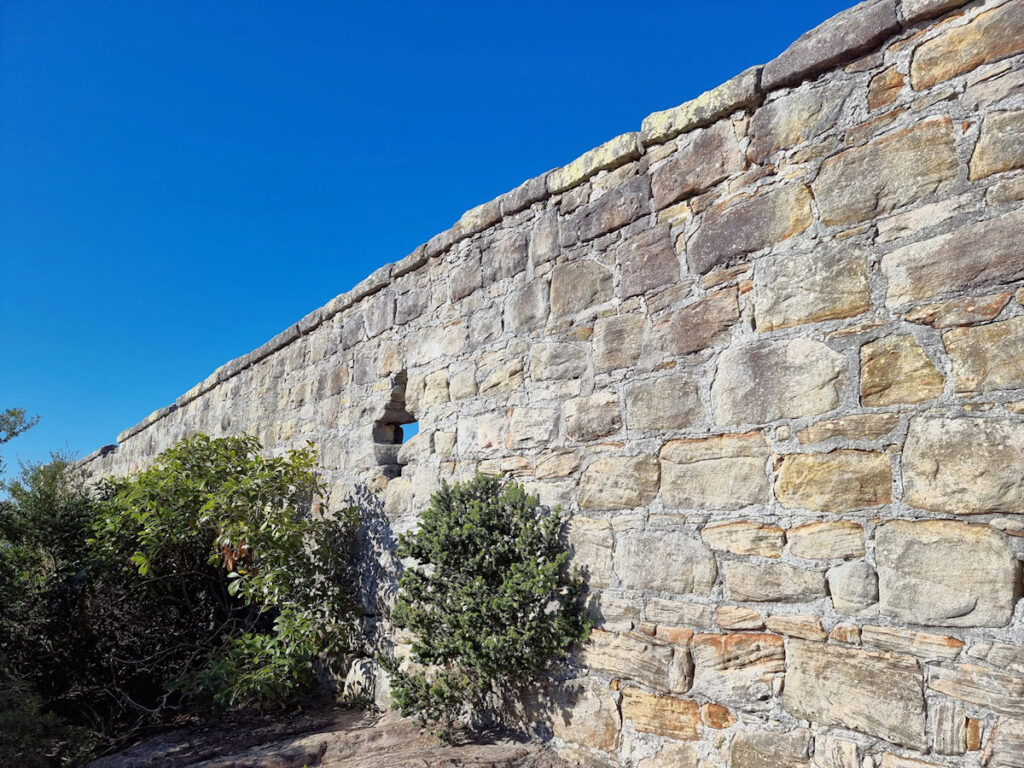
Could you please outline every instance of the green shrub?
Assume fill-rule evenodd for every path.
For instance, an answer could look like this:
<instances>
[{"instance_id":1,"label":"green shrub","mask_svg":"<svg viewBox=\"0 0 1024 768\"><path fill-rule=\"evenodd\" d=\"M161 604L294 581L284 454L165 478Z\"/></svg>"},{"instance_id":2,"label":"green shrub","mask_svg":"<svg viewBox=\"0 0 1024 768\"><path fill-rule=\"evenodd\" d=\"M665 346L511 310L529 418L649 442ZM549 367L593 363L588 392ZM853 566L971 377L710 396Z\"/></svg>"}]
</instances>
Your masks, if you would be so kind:
<instances>
[{"instance_id":1,"label":"green shrub","mask_svg":"<svg viewBox=\"0 0 1024 768\"><path fill-rule=\"evenodd\" d=\"M479 474L471 481L450 486L446 483L433 496L416 532L400 536L398 554L418 564L403 571L399 580L399 596L392 617L396 626L413 633L411 667L403 670L395 659L382 660L392 677L392 692L396 708L406 715L416 714L423 722L439 725L441 738L449 738L458 719L468 712L507 718L528 688L545 677L573 643L584 640L591 628L580 600L582 581L567 571L568 550L559 536L563 521L559 514L545 513L520 485Z\"/></svg>"}]
</instances>

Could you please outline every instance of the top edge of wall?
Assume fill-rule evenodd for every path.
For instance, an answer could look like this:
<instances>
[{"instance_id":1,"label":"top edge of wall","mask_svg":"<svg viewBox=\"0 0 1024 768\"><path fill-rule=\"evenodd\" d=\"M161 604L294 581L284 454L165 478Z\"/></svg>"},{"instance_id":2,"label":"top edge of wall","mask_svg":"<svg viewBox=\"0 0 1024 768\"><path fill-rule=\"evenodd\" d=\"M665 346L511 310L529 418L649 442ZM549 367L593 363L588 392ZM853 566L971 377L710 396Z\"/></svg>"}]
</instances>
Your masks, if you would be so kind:
<instances>
[{"instance_id":1,"label":"top edge of wall","mask_svg":"<svg viewBox=\"0 0 1024 768\"><path fill-rule=\"evenodd\" d=\"M656 112L644 118L639 131L620 134L563 166L528 180L496 198L467 210L451 228L437 234L399 261L382 266L351 289L331 300L253 351L223 365L164 408L157 410L116 437L120 444L229 379L309 333L344 310L385 288L392 280L419 269L431 259L441 256L457 243L500 224L503 219L576 187L603 171L609 171L640 158L650 148L709 125L740 110L756 109L772 91L791 88L833 70L871 52L891 36L968 4L974 0L867 0L836 14L804 34L770 62L747 69L722 84L672 108ZM106 446L83 459L83 463L108 455L117 446Z\"/></svg>"}]
</instances>

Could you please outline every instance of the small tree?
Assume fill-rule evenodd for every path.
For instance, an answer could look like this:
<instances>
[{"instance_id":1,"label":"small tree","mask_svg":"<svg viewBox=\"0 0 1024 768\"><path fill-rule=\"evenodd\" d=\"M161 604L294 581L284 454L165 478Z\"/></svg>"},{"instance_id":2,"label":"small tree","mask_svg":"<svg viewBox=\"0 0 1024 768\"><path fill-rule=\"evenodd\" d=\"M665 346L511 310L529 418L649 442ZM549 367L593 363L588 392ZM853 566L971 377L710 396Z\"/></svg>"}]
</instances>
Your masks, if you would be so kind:
<instances>
[{"instance_id":1,"label":"small tree","mask_svg":"<svg viewBox=\"0 0 1024 768\"><path fill-rule=\"evenodd\" d=\"M564 521L559 514L545 513L520 485L478 474L473 480L449 486L446 482L432 498L416 532L400 536L398 555L416 560L417 565L404 570L399 579L399 596L392 616L396 626L412 632L412 667L403 670L395 659L383 660L391 675L395 707L405 715L415 714L425 723L440 724L440 737L449 739L456 723L466 711L505 716L528 688L548 674L573 643L585 640L591 626L580 600L582 580L567 571L568 552L559 535Z\"/></svg>"}]
</instances>

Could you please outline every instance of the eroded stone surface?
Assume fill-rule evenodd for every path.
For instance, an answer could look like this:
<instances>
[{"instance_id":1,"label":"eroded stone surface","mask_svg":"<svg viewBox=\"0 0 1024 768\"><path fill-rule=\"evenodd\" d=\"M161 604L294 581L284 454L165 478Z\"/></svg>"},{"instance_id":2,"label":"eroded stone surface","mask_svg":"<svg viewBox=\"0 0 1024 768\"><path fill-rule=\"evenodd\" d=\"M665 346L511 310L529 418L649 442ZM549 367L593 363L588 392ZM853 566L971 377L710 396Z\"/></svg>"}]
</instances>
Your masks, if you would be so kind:
<instances>
[{"instance_id":1,"label":"eroded stone surface","mask_svg":"<svg viewBox=\"0 0 1024 768\"><path fill-rule=\"evenodd\" d=\"M682 531L666 532L625 533L620 535L616 543L614 558L615 569L622 587L628 589L644 589L681 594L709 595L717 579L717 569L716 562L709 548L694 534Z\"/></svg>"},{"instance_id":2,"label":"eroded stone surface","mask_svg":"<svg viewBox=\"0 0 1024 768\"><path fill-rule=\"evenodd\" d=\"M775 485L776 498L786 507L840 513L889 503L891 499L892 472L890 462L883 453L841 449L823 454L792 454L783 458Z\"/></svg>"},{"instance_id":3,"label":"eroded stone surface","mask_svg":"<svg viewBox=\"0 0 1024 768\"><path fill-rule=\"evenodd\" d=\"M712 549L742 555L755 555L772 558L781 558L785 539L783 530L779 526L763 525L750 520L741 520L708 525L701 530L701 537Z\"/></svg>"},{"instance_id":4,"label":"eroded stone surface","mask_svg":"<svg viewBox=\"0 0 1024 768\"><path fill-rule=\"evenodd\" d=\"M643 506L651 502L658 492L660 473L658 460L650 455L630 457L610 457L597 460L584 471L581 481L579 499L581 509L630 509Z\"/></svg>"},{"instance_id":5,"label":"eroded stone surface","mask_svg":"<svg viewBox=\"0 0 1024 768\"><path fill-rule=\"evenodd\" d=\"M912 335L887 337L865 345L861 350L861 400L863 405L872 407L908 403L914 403L939 397L944 391L945 381L935 364Z\"/></svg>"},{"instance_id":6,"label":"eroded stone surface","mask_svg":"<svg viewBox=\"0 0 1024 768\"><path fill-rule=\"evenodd\" d=\"M790 553L796 557L807 559L845 559L865 556L864 528L858 523L850 521L825 521L808 523L788 529L786 535Z\"/></svg>"},{"instance_id":7,"label":"eroded stone surface","mask_svg":"<svg viewBox=\"0 0 1024 768\"><path fill-rule=\"evenodd\" d=\"M846 98L850 92L850 86L840 82L821 87L805 87L768 102L756 111L751 119L748 133L750 140L747 154L752 162L762 163L775 152L804 142L834 128Z\"/></svg>"},{"instance_id":8,"label":"eroded stone surface","mask_svg":"<svg viewBox=\"0 0 1024 768\"><path fill-rule=\"evenodd\" d=\"M943 334L943 341L952 363L952 379L955 392L967 394L1000 390L1024 388L1024 318L1019 317L976 327L955 328Z\"/></svg>"},{"instance_id":9,"label":"eroded stone surface","mask_svg":"<svg viewBox=\"0 0 1024 768\"><path fill-rule=\"evenodd\" d=\"M706 420L703 404L700 400L698 382L694 376L686 374L675 374L634 385L626 390L626 422L629 429L646 430L670 430L701 426Z\"/></svg>"},{"instance_id":10,"label":"eroded stone surface","mask_svg":"<svg viewBox=\"0 0 1024 768\"><path fill-rule=\"evenodd\" d=\"M801 569L786 563L755 563L729 560L722 563L722 569L729 598L741 602L803 602L812 601L826 595L825 573Z\"/></svg>"},{"instance_id":11,"label":"eroded stone surface","mask_svg":"<svg viewBox=\"0 0 1024 768\"><path fill-rule=\"evenodd\" d=\"M660 209L686 198L705 191L729 176L744 169L744 163L734 131L729 121L720 121L708 128L695 132L679 150L653 172L652 189L656 209Z\"/></svg>"},{"instance_id":12,"label":"eroded stone surface","mask_svg":"<svg viewBox=\"0 0 1024 768\"><path fill-rule=\"evenodd\" d=\"M773 677L786 670L784 638L774 635L755 633L733 633L729 634L697 634L690 645L694 663L694 677L691 695L706 697L718 703L745 711L766 709L770 704Z\"/></svg>"},{"instance_id":13,"label":"eroded stone surface","mask_svg":"<svg viewBox=\"0 0 1024 768\"><path fill-rule=\"evenodd\" d=\"M801 729L785 732L758 729L738 732L732 742L730 756L730 768L807 768L810 764L811 731L807 729Z\"/></svg>"},{"instance_id":14,"label":"eroded stone surface","mask_svg":"<svg viewBox=\"0 0 1024 768\"><path fill-rule=\"evenodd\" d=\"M762 433L753 432L739 435L722 435L699 439L674 440L665 444L660 453L663 475L662 490L664 503L669 507L685 508L734 510L753 504L766 504L770 496L770 487L765 467L770 451Z\"/></svg>"},{"instance_id":15,"label":"eroded stone surface","mask_svg":"<svg viewBox=\"0 0 1024 768\"><path fill-rule=\"evenodd\" d=\"M943 664L932 666L928 684L930 689L967 703L977 705L1001 714L1017 718L1024 718L1024 676L1012 675L971 664Z\"/></svg>"}]
</instances>

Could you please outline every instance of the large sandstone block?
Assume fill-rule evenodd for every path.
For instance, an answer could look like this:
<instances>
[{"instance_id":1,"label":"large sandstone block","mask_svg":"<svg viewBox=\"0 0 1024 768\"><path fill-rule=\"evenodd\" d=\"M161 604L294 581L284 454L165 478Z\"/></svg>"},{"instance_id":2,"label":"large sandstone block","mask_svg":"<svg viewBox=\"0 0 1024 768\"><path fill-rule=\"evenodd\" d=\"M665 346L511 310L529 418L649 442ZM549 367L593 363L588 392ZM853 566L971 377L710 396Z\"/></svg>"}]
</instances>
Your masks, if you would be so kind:
<instances>
[{"instance_id":1,"label":"large sandstone block","mask_svg":"<svg viewBox=\"0 0 1024 768\"><path fill-rule=\"evenodd\" d=\"M564 741L600 750L610 751L615 749L618 743L621 720L615 694L609 691L606 685L591 677L555 684L551 694L551 703L554 710L551 715L552 733Z\"/></svg>"},{"instance_id":2,"label":"large sandstone block","mask_svg":"<svg viewBox=\"0 0 1024 768\"><path fill-rule=\"evenodd\" d=\"M882 268L888 282L886 304L892 307L954 291L1004 285L1024 278L1024 252L1018 247L1024 236L1024 208L996 218L961 227L953 232L900 248L882 257Z\"/></svg>"},{"instance_id":3,"label":"large sandstone block","mask_svg":"<svg viewBox=\"0 0 1024 768\"><path fill-rule=\"evenodd\" d=\"M578 260L559 265L553 270L550 291L550 305L552 317L556 318L574 315L609 301L613 295L613 284L611 272L603 266L591 260Z\"/></svg>"},{"instance_id":4,"label":"large sandstone block","mask_svg":"<svg viewBox=\"0 0 1024 768\"><path fill-rule=\"evenodd\" d=\"M528 254L535 267L556 258L560 252L560 239L558 218L556 210L552 210L537 219L531 231L528 249Z\"/></svg>"},{"instance_id":5,"label":"large sandstone block","mask_svg":"<svg viewBox=\"0 0 1024 768\"><path fill-rule=\"evenodd\" d=\"M618 136L587 152L566 166L554 170L547 174L546 180L548 191L553 194L563 192L580 184L602 170L611 170L638 158L641 152L638 140L639 133L633 132Z\"/></svg>"},{"instance_id":6,"label":"large sandstone block","mask_svg":"<svg viewBox=\"0 0 1024 768\"><path fill-rule=\"evenodd\" d=\"M965 418L953 419L914 417L910 423L902 460L905 502L912 507L955 514L1001 513L1024 514L1024 483L1021 479L1020 467L1024 465L1024 425L1002 420Z\"/></svg>"},{"instance_id":7,"label":"large sandstone block","mask_svg":"<svg viewBox=\"0 0 1024 768\"><path fill-rule=\"evenodd\" d=\"M622 712L623 718L632 721L636 730L679 740L695 740L699 738L700 712L697 702L668 696L648 694L635 687L627 687L623 693Z\"/></svg>"},{"instance_id":8,"label":"large sandstone block","mask_svg":"<svg viewBox=\"0 0 1024 768\"><path fill-rule=\"evenodd\" d=\"M964 646L964 642L952 637L898 628L866 625L862 629L861 637L863 644L883 650L910 654L927 661L950 660L956 659Z\"/></svg>"},{"instance_id":9,"label":"large sandstone block","mask_svg":"<svg viewBox=\"0 0 1024 768\"><path fill-rule=\"evenodd\" d=\"M715 423L722 425L750 423L760 424L784 418L799 418L824 413L838 406L841 401L844 384L845 365L842 355L820 342L803 338L783 341L761 341L726 349L719 358L718 369L711 389L712 405Z\"/></svg>"},{"instance_id":10,"label":"large sandstone block","mask_svg":"<svg viewBox=\"0 0 1024 768\"><path fill-rule=\"evenodd\" d=\"M772 683L774 676L786 670L784 638L775 635L752 633L731 633L727 634L698 634L693 638L690 648L694 664L693 688L690 695L707 698L721 704L745 711L763 710L769 707L772 694Z\"/></svg>"},{"instance_id":11,"label":"large sandstone block","mask_svg":"<svg viewBox=\"0 0 1024 768\"><path fill-rule=\"evenodd\" d=\"M689 238L687 255L691 268L698 274L705 274L719 267L739 260L750 254L786 240L806 230L813 222L810 191L802 183L787 183L752 197L734 199L715 206L708 211L695 233Z\"/></svg>"},{"instance_id":12,"label":"large sandstone block","mask_svg":"<svg viewBox=\"0 0 1024 768\"><path fill-rule=\"evenodd\" d=\"M779 469L775 487L776 497L785 508L841 513L886 504L891 501L892 470L888 457L878 452L839 449L826 454L793 454L785 456Z\"/></svg>"},{"instance_id":13,"label":"large sandstone block","mask_svg":"<svg viewBox=\"0 0 1024 768\"><path fill-rule=\"evenodd\" d=\"M741 731L737 733L731 744L729 768L809 768L810 764L811 730L800 728L787 732L764 730Z\"/></svg>"},{"instance_id":14,"label":"large sandstone block","mask_svg":"<svg viewBox=\"0 0 1024 768\"><path fill-rule=\"evenodd\" d=\"M994 727L988 747L986 768L1024 768L1024 719L1000 719Z\"/></svg>"},{"instance_id":15,"label":"large sandstone block","mask_svg":"<svg viewBox=\"0 0 1024 768\"><path fill-rule=\"evenodd\" d=\"M731 327L738 321L740 314L736 289L726 289L710 294L693 304L671 313L653 326L644 346L654 355L677 357L699 352L727 338Z\"/></svg>"},{"instance_id":16,"label":"large sandstone block","mask_svg":"<svg viewBox=\"0 0 1024 768\"><path fill-rule=\"evenodd\" d=\"M608 457L593 462L584 472L581 479L579 502L581 509L631 509L646 506L656 497L659 488L660 468L658 460L652 456L634 456L630 457Z\"/></svg>"},{"instance_id":17,"label":"large sandstone block","mask_svg":"<svg viewBox=\"0 0 1024 768\"><path fill-rule=\"evenodd\" d=\"M652 531L623 533L618 536L614 556L615 570L622 588L685 594L710 595L717 578L717 568L715 559L710 549L694 534L682 531L659 532Z\"/></svg>"},{"instance_id":18,"label":"large sandstone block","mask_svg":"<svg viewBox=\"0 0 1024 768\"><path fill-rule=\"evenodd\" d=\"M929 19L966 4L970 0L901 0L901 8L903 19L909 24Z\"/></svg>"},{"instance_id":19,"label":"large sandstone block","mask_svg":"<svg viewBox=\"0 0 1024 768\"><path fill-rule=\"evenodd\" d=\"M504 327L506 331L518 334L541 328L546 324L549 311L549 287L546 280L534 280L511 291L506 300L504 310Z\"/></svg>"},{"instance_id":20,"label":"large sandstone block","mask_svg":"<svg viewBox=\"0 0 1024 768\"><path fill-rule=\"evenodd\" d=\"M564 406L566 429L566 437L570 440L580 442L589 442L612 434L618 431L622 425L618 400L614 392L601 392L590 396L568 400Z\"/></svg>"},{"instance_id":21,"label":"large sandstone block","mask_svg":"<svg viewBox=\"0 0 1024 768\"><path fill-rule=\"evenodd\" d=\"M549 342L534 345L531 349L530 376L535 381L571 379L581 376L587 369L589 355L584 345L567 342Z\"/></svg>"},{"instance_id":22,"label":"large sandstone block","mask_svg":"<svg viewBox=\"0 0 1024 768\"><path fill-rule=\"evenodd\" d=\"M633 365L639 358L642 351L642 343L647 321L642 314L625 314L599 319L595 324L592 339L594 368L598 371L608 371Z\"/></svg>"},{"instance_id":23,"label":"large sandstone block","mask_svg":"<svg viewBox=\"0 0 1024 768\"><path fill-rule=\"evenodd\" d=\"M525 270L527 263L528 239L525 234L513 233L497 241L484 254L482 260L485 284L509 278Z\"/></svg>"},{"instance_id":24,"label":"large sandstone block","mask_svg":"<svg viewBox=\"0 0 1024 768\"><path fill-rule=\"evenodd\" d=\"M878 601L878 581L876 572L867 561L859 560L840 565L830 569L827 574L827 581L830 595L835 609L839 614L856 615L874 606Z\"/></svg>"},{"instance_id":25,"label":"large sandstone block","mask_svg":"<svg viewBox=\"0 0 1024 768\"><path fill-rule=\"evenodd\" d=\"M804 570L785 563L756 563L730 560L722 563L722 568L729 599L738 602L809 602L826 596L825 574L821 572Z\"/></svg>"},{"instance_id":26,"label":"large sandstone block","mask_svg":"<svg viewBox=\"0 0 1024 768\"><path fill-rule=\"evenodd\" d=\"M773 525L762 525L750 520L738 520L734 521L707 525L701 531L701 537L712 549L740 555L754 555L772 558L781 558L786 536L783 529Z\"/></svg>"},{"instance_id":27,"label":"large sandstone block","mask_svg":"<svg viewBox=\"0 0 1024 768\"><path fill-rule=\"evenodd\" d=\"M832 226L847 226L871 219L914 201L925 198L947 187L956 178L957 162L951 119L946 117L929 119L904 130L875 139L863 146L851 148L825 161L812 187L823 223Z\"/></svg>"},{"instance_id":28,"label":"large sandstone block","mask_svg":"<svg viewBox=\"0 0 1024 768\"><path fill-rule=\"evenodd\" d=\"M576 213L565 225L571 231L575 231L581 241L586 241L620 228L634 221L649 212L651 194L649 177L645 175L632 178L611 189L595 201L589 204Z\"/></svg>"},{"instance_id":29,"label":"large sandstone block","mask_svg":"<svg viewBox=\"0 0 1024 768\"><path fill-rule=\"evenodd\" d=\"M621 273L619 293L622 299L644 294L653 289L678 282L680 278L680 263L672 243L669 226L665 225L635 235L624 242L617 250Z\"/></svg>"},{"instance_id":30,"label":"large sandstone block","mask_svg":"<svg viewBox=\"0 0 1024 768\"><path fill-rule=\"evenodd\" d=\"M984 118L979 139L970 162L970 178L974 181L997 173L1024 168L1024 111L1011 111L989 114Z\"/></svg>"},{"instance_id":31,"label":"large sandstone block","mask_svg":"<svg viewBox=\"0 0 1024 768\"><path fill-rule=\"evenodd\" d=\"M765 65L762 75L762 87L766 90L774 90L816 75L873 48L879 43L900 29L894 0L868 0L837 14L801 36L776 58Z\"/></svg>"},{"instance_id":32,"label":"large sandstone block","mask_svg":"<svg viewBox=\"0 0 1024 768\"><path fill-rule=\"evenodd\" d=\"M735 510L754 504L767 504L770 499L770 486L766 471L766 462L770 455L770 449L763 435L757 431L745 434L712 436L708 438L674 440L665 444L661 451L663 502L669 508Z\"/></svg>"},{"instance_id":33,"label":"large sandstone block","mask_svg":"<svg viewBox=\"0 0 1024 768\"><path fill-rule=\"evenodd\" d=\"M642 121L641 138L645 146L661 143L690 130L708 125L738 110L760 103L761 97L759 86L761 67L757 66L746 70L717 87L677 107L653 113Z\"/></svg>"},{"instance_id":34,"label":"large sandstone block","mask_svg":"<svg viewBox=\"0 0 1024 768\"><path fill-rule=\"evenodd\" d=\"M861 557L865 556L865 540L863 527L858 523L851 521L850 520L811 522L791 528L786 532L786 539L789 545L790 555L804 559L843 559Z\"/></svg>"},{"instance_id":35,"label":"large sandstone block","mask_svg":"<svg viewBox=\"0 0 1024 768\"><path fill-rule=\"evenodd\" d=\"M1011 620L1015 603L1020 594L1020 566L1004 535L989 526L945 520L896 521L882 525L876 533L876 562L879 578L880 611L915 624L941 626L1004 626Z\"/></svg>"},{"instance_id":36,"label":"large sandstone block","mask_svg":"<svg viewBox=\"0 0 1024 768\"><path fill-rule=\"evenodd\" d=\"M653 642L638 636L593 630L583 650L582 662L591 669L617 677L639 682L658 690L669 691L669 675L674 650L670 645ZM678 693L684 693L689 689L688 684Z\"/></svg>"},{"instance_id":37,"label":"large sandstone block","mask_svg":"<svg viewBox=\"0 0 1024 768\"><path fill-rule=\"evenodd\" d=\"M803 143L835 127L842 109L844 101L852 88L844 83L838 82L821 87L805 87L768 102L758 109L751 119L748 134L750 141L747 155L752 162L760 164L777 151Z\"/></svg>"},{"instance_id":38,"label":"large sandstone block","mask_svg":"<svg viewBox=\"0 0 1024 768\"><path fill-rule=\"evenodd\" d=\"M707 128L697 131L686 138L686 142L662 165L652 173L652 190L656 209L661 209L678 201L706 191L731 175L744 169L744 161L731 122L723 120Z\"/></svg>"},{"instance_id":39,"label":"large sandstone block","mask_svg":"<svg viewBox=\"0 0 1024 768\"><path fill-rule=\"evenodd\" d=\"M794 716L819 724L851 729L921 751L927 749L925 724L924 678L917 660L891 654L868 652L840 646L792 639L789 643L783 705Z\"/></svg>"},{"instance_id":40,"label":"large sandstone block","mask_svg":"<svg viewBox=\"0 0 1024 768\"><path fill-rule=\"evenodd\" d=\"M800 444L809 444L826 441L833 438L842 437L858 440L878 440L892 432L899 423L899 415L891 413L869 413L865 414L854 414L849 416L817 422L795 433Z\"/></svg>"},{"instance_id":41,"label":"large sandstone block","mask_svg":"<svg viewBox=\"0 0 1024 768\"><path fill-rule=\"evenodd\" d=\"M981 326L956 328L943 333L943 341L952 363L952 379L955 392L969 394L999 390L1024 388L1024 318L1016 318Z\"/></svg>"},{"instance_id":42,"label":"large sandstone block","mask_svg":"<svg viewBox=\"0 0 1024 768\"><path fill-rule=\"evenodd\" d=\"M967 24L948 28L942 33L918 46L914 52L910 70L912 87L918 91L962 74L989 62L1024 51L1024 5L1018 2L1009 2L1000 7L979 14Z\"/></svg>"},{"instance_id":43,"label":"large sandstone block","mask_svg":"<svg viewBox=\"0 0 1024 768\"><path fill-rule=\"evenodd\" d=\"M609 587L612 583L614 534L609 520L589 518L576 515L569 520L567 537L573 565L578 568L587 584L594 588L603 589Z\"/></svg>"},{"instance_id":44,"label":"large sandstone block","mask_svg":"<svg viewBox=\"0 0 1024 768\"><path fill-rule=\"evenodd\" d=\"M785 254L758 261L755 270L755 318L758 331L772 331L803 324L855 316L870 309L870 295L866 254L850 250L835 254L819 252Z\"/></svg>"},{"instance_id":45,"label":"large sandstone block","mask_svg":"<svg viewBox=\"0 0 1024 768\"><path fill-rule=\"evenodd\" d=\"M1024 676L1012 675L971 664L944 664L931 666L928 684L930 689L967 703L976 705L1010 717L1024 718Z\"/></svg>"},{"instance_id":46,"label":"large sandstone block","mask_svg":"<svg viewBox=\"0 0 1024 768\"><path fill-rule=\"evenodd\" d=\"M945 389L945 379L922 347L912 335L886 337L865 345L861 349L861 403L870 407L919 402L940 397Z\"/></svg>"},{"instance_id":47,"label":"large sandstone block","mask_svg":"<svg viewBox=\"0 0 1024 768\"><path fill-rule=\"evenodd\" d=\"M560 414L556 409L544 408L517 408L511 416L506 446L512 451L547 446L557 437Z\"/></svg>"},{"instance_id":48,"label":"large sandstone block","mask_svg":"<svg viewBox=\"0 0 1024 768\"><path fill-rule=\"evenodd\" d=\"M688 374L675 374L633 385L626 390L626 422L629 429L644 430L674 430L703 425L706 420L703 404L700 399L698 382L695 376Z\"/></svg>"}]
</instances>

